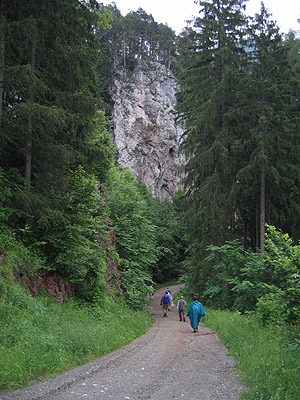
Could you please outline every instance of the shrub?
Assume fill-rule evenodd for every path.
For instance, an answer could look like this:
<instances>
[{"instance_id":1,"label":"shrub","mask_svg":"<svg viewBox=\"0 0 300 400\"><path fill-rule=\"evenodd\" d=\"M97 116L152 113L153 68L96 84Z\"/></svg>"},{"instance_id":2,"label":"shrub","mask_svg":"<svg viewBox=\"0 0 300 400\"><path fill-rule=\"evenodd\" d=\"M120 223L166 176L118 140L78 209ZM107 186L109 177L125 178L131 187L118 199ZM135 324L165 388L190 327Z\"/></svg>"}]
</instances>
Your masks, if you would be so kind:
<instances>
[{"instance_id":1,"label":"shrub","mask_svg":"<svg viewBox=\"0 0 300 400\"><path fill-rule=\"evenodd\" d=\"M244 251L238 241L228 242L222 246L209 246L210 255L206 259L212 263L215 274L208 283L204 295L211 306L236 309L244 313L256 311L259 320L265 323L281 324L285 322L293 326L298 326L300 318L300 274L299 270L300 260L300 245L294 245L290 237L278 231L273 226L267 226L266 241L265 245L266 249L265 253Z\"/></svg>"}]
</instances>

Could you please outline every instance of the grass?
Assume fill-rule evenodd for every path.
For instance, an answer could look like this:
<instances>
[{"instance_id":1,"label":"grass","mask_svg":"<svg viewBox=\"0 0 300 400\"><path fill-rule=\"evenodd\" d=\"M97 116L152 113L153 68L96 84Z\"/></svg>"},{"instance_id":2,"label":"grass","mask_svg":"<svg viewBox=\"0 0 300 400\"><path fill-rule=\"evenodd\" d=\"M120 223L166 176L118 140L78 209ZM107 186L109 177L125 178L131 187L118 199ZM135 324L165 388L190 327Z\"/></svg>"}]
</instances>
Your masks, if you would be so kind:
<instances>
[{"instance_id":1,"label":"grass","mask_svg":"<svg viewBox=\"0 0 300 400\"><path fill-rule=\"evenodd\" d=\"M34 382L52 377L74 367L84 364L125 345L147 331L152 322L151 315L147 310L136 312L128 310L120 299L105 309L87 307L79 304L71 299L63 304L50 301L48 297L32 297L16 284L10 287L9 292L0 301L0 390L10 390L27 386ZM206 309L207 317L203 322L218 335L230 352L238 361L237 372L248 390L240 397L246 400L298 400L300 388L300 340L291 342L290 332L282 328L271 326L263 327L251 316L243 316L234 312Z\"/></svg>"},{"instance_id":2,"label":"grass","mask_svg":"<svg viewBox=\"0 0 300 400\"><path fill-rule=\"evenodd\" d=\"M238 313L226 311L219 311L206 309L207 316L203 323L218 334L219 337L230 352L238 361L237 372L248 390L242 395L241 399L262 400L299 400L300 386L300 350L299 341L293 344L290 341L290 333L287 329L273 326L263 326L259 325L254 316L243 316Z\"/></svg>"},{"instance_id":3,"label":"grass","mask_svg":"<svg viewBox=\"0 0 300 400\"><path fill-rule=\"evenodd\" d=\"M50 378L76 366L82 365L129 343L137 337L146 332L153 322L149 311L136 312L128 310L122 301L118 300L106 310L89 308L70 300L64 304L51 302L46 297L32 298L16 285L11 290L11 294L0 301L0 390L10 390L27 386L36 381Z\"/></svg>"}]
</instances>

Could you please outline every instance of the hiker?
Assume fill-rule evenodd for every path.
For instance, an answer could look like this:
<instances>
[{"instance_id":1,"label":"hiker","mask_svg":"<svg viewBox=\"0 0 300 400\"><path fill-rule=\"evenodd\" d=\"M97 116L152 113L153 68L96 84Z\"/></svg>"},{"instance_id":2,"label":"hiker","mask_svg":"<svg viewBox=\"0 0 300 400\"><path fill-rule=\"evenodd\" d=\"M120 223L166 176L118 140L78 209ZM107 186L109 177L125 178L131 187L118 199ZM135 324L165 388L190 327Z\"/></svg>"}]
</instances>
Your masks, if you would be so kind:
<instances>
[{"instance_id":1,"label":"hiker","mask_svg":"<svg viewBox=\"0 0 300 400\"><path fill-rule=\"evenodd\" d=\"M179 316L179 320L185 322L185 312L186 302L183 298L183 296L181 296L180 299L177 304L177 308Z\"/></svg>"},{"instance_id":2,"label":"hiker","mask_svg":"<svg viewBox=\"0 0 300 400\"><path fill-rule=\"evenodd\" d=\"M194 329L194 333L198 332L198 326L201 319L201 317L205 318L206 314L205 311L202 305L198 300L199 299L195 296L194 295L193 301L190 305L187 314L188 318L189 316L191 327Z\"/></svg>"},{"instance_id":3,"label":"hiker","mask_svg":"<svg viewBox=\"0 0 300 400\"><path fill-rule=\"evenodd\" d=\"M150 287L151 296L153 299L154 293L154 288L151 284Z\"/></svg>"},{"instance_id":4,"label":"hiker","mask_svg":"<svg viewBox=\"0 0 300 400\"><path fill-rule=\"evenodd\" d=\"M171 300L168 291L165 291L165 293L162 297L160 303L161 307L162 305L163 313L163 317L168 317L168 311L171 304Z\"/></svg>"},{"instance_id":5,"label":"hiker","mask_svg":"<svg viewBox=\"0 0 300 400\"><path fill-rule=\"evenodd\" d=\"M170 301L170 302L168 310L170 311L172 305L173 307L174 305L174 303L172 295L169 293Z\"/></svg>"},{"instance_id":6,"label":"hiker","mask_svg":"<svg viewBox=\"0 0 300 400\"><path fill-rule=\"evenodd\" d=\"M147 295L148 299L152 300L154 295L154 289L152 285L149 286L149 291Z\"/></svg>"},{"instance_id":7,"label":"hiker","mask_svg":"<svg viewBox=\"0 0 300 400\"><path fill-rule=\"evenodd\" d=\"M168 308L168 312L169 310L170 312L171 306L174 306L173 298L171 294L171 290L168 288L166 289L166 293L167 291L170 297L170 303Z\"/></svg>"}]
</instances>

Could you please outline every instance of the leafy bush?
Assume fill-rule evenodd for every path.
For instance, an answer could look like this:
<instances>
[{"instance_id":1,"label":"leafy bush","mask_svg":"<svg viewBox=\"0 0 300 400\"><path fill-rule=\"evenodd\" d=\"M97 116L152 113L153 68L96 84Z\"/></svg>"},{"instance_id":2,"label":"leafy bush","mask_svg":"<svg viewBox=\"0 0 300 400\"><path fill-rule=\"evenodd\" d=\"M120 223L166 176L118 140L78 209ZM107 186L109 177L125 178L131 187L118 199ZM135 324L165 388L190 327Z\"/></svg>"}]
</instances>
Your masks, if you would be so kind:
<instances>
[{"instance_id":1,"label":"leafy bush","mask_svg":"<svg viewBox=\"0 0 300 400\"><path fill-rule=\"evenodd\" d=\"M247 256L244 250L238 240L231 242L227 242L222 246L210 246L207 248L210 253L205 262L211 264L213 273L211 277L206 284L203 292L201 296L209 305L213 305L222 308L231 308L236 300L236 296L232 289L240 280L240 272L246 260Z\"/></svg>"},{"instance_id":2,"label":"leafy bush","mask_svg":"<svg viewBox=\"0 0 300 400\"><path fill-rule=\"evenodd\" d=\"M158 256L158 248L156 240L156 227L151 223L148 206L145 199L138 189L133 173L128 168L121 171L116 168L111 174L109 185L107 189L107 196L106 203L108 216L113 222L115 233L117 252L119 256L119 267L125 298L129 306L135 308L140 308L144 306L147 300L148 287L152 280L150 272L151 267L156 264Z\"/></svg>"},{"instance_id":3,"label":"leafy bush","mask_svg":"<svg viewBox=\"0 0 300 400\"><path fill-rule=\"evenodd\" d=\"M20 241L16 239L16 236L12 230L5 226L2 226L2 230L0 233L0 297L8 292L16 274L31 276L36 276L38 270L44 266L44 260L40 258L33 252L24 246Z\"/></svg>"},{"instance_id":4,"label":"leafy bush","mask_svg":"<svg viewBox=\"0 0 300 400\"><path fill-rule=\"evenodd\" d=\"M264 259L259 251L258 253L245 252L245 260L244 265L241 266L239 279L235 278L230 279L233 284L232 291L235 295L235 298L233 308L242 312L251 311L255 309L258 297L259 298L267 293L267 288L265 285L265 268Z\"/></svg>"},{"instance_id":5,"label":"leafy bush","mask_svg":"<svg viewBox=\"0 0 300 400\"><path fill-rule=\"evenodd\" d=\"M294 246L288 235L277 231L274 227L268 225L265 246L267 250L263 253L255 253L244 251L238 241L228 242L222 246L209 246L210 255L206 259L214 265L215 275L208 283L203 296L208 303L218 307L226 307L235 309L243 312L256 311L259 320L265 323L280 324L284 322L294 326L299 325L300 315L300 275L299 271L300 259L300 245Z\"/></svg>"},{"instance_id":6,"label":"leafy bush","mask_svg":"<svg viewBox=\"0 0 300 400\"><path fill-rule=\"evenodd\" d=\"M264 284L268 289L268 293L260 297L257 302L256 309L259 321L263 324L267 321L274 325L280 325L284 322L286 322L288 314L287 315L286 302L284 296L284 292L275 286L274 285L270 285Z\"/></svg>"},{"instance_id":7,"label":"leafy bush","mask_svg":"<svg viewBox=\"0 0 300 400\"><path fill-rule=\"evenodd\" d=\"M106 270L106 262L105 253L101 246L101 241L106 235L104 222L102 222L103 214L101 207L102 201L101 195L98 191L97 180L92 176L85 172L83 168L79 167L75 172L70 172L70 181L68 189L64 195L65 211L63 219L57 222L57 229L44 233L44 239L46 243L46 249L51 266L69 281L75 284L77 296L89 301L95 301L96 298L103 297L105 292L105 283L104 274Z\"/></svg>"}]
</instances>

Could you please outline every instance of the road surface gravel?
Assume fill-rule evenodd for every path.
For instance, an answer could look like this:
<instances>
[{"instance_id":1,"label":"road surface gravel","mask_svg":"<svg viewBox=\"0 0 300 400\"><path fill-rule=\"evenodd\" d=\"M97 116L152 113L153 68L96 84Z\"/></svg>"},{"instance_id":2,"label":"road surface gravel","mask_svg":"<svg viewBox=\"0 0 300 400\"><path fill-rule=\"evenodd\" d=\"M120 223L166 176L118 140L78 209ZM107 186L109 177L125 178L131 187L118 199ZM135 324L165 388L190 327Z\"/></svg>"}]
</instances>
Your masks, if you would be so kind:
<instances>
[{"instance_id":1,"label":"road surface gravel","mask_svg":"<svg viewBox=\"0 0 300 400\"><path fill-rule=\"evenodd\" d=\"M154 321L153 325L148 332L128 345L102 357L84 366L73 369L53 379L19 390L0 395L0 400L140 400L237 400L244 389L234 372L234 359L228 355L226 350L217 335L200 323L198 333L194 333L188 321L184 322L179 321L176 307L172 307L167 318L163 318L160 300L164 289L160 289L155 292L154 297L150 304ZM180 286L170 287L173 295Z\"/></svg>"}]
</instances>

